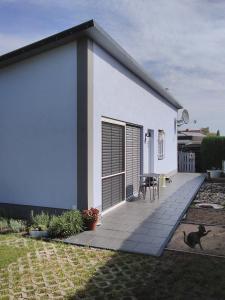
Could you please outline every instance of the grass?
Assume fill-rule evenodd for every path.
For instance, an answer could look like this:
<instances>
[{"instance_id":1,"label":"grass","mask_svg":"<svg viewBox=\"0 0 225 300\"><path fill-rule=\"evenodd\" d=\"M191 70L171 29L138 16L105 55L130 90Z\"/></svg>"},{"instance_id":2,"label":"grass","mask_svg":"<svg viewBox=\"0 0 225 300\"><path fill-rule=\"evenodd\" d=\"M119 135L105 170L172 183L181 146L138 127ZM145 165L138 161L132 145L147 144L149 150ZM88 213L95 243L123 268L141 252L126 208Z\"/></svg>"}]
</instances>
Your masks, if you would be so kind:
<instances>
[{"instance_id":1,"label":"grass","mask_svg":"<svg viewBox=\"0 0 225 300\"><path fill-rule=\"evenodd\" d=\"M120 299L124 299L184 300L214 300L225 299L225 260L220 258L201 256L190 254L170 252L166 252L161 258L102 250L71 246L60 243L48 242L33 240L16 235L7 235L0 235L0 299L94 299Z\"/></svg>"},{"instance_id":2,"label":"grass","mask_svg":"<svg viewBox=\"0 0 225 300\"><path fill-rule=\"evenodd\" d=\"M27 249L21 248L16 248L6 245L0 245L0 269L4 267L7 267L10 263L15 262L16 262L19 257L23 256L27 253Z\"/></svg>"}]
</instances>

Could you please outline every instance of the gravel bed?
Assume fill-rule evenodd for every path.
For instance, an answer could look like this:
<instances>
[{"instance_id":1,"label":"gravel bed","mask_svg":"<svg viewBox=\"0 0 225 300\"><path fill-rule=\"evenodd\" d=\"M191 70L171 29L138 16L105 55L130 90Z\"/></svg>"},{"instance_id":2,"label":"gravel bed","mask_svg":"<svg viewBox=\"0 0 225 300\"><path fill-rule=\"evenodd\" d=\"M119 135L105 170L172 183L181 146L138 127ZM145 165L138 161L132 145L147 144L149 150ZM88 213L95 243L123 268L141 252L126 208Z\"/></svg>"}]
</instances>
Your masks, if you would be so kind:
<instances>
[{"instance_id":1,"label":"gravel bed","mask_svg":"<svg viewBox=\"0 0 225 300\"><path fill-rule=\"evenodd\" d=\"M217 183L205 182L201 187L193 203L193 204L200 203L212 203L222 205L224 208L225 206L225 184L223 183Z\"/></svg>"},{"instance_id":2,"label":"gravel bed","mask_svg":"<svg viewBox=\"0 0 225 300\"><path fill-rule=\"evenodd\" d=\"M214 225L225 225L225 210L217 210L210 208L189 208L188 212L187 212L186 216L182 221L182 222L187 223L201 224Z\"/></svg>"},{"instance_id":3,"label":"gravel bed","mask_svg":"<svg viewBox=\"0 0 225 300\"><path fill-rule=\"evenodd\" d=\"M178 227L171 240L167 246L168 249L172 250L198 253L200 254L225 256L225 188L225 183L217 182L205 182L201 187L192 204L189 208L181 223ZM210 230L209 234L201 239L203 250L200 249L198 245L193 249L188 246L184 243L184 237L183 230L187 234L198 231L198 227L199 223L205 225L206 230ZM201 203L205 203L221 205L221 209L207 208L198 208L195 206Z\"/></svg>"}]
</instances>

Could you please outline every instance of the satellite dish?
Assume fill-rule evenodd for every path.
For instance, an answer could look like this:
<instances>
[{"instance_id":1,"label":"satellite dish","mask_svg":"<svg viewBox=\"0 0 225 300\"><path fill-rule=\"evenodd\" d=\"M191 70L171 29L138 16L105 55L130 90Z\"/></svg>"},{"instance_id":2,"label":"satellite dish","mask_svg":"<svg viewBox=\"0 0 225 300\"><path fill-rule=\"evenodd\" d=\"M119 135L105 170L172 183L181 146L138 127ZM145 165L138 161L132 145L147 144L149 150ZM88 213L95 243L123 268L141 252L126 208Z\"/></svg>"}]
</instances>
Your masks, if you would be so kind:
<instances>
[{"instance_id":1,"label":"satellite dish","mask_svg":"<svg viewBox=\"0 0 225 300\"><path fill-rule=\"evenodd\" d=\"M180 125L188 124L189 122L189 114L187 110L185 108L182 112L181 116L179 120L177 120L177 126L182 126Z\"/></svg>"},{"instance_id":2,"label":"satellite dish","mask_svg":"<svg viewBox=\"0 0 225 300\"><path fill-rule=\"evenodd\" d=\"M189 122L189 114L187 110L185 108L182 113L182 120L184 124L188 124Z\"/></svg>"}]
</instances>

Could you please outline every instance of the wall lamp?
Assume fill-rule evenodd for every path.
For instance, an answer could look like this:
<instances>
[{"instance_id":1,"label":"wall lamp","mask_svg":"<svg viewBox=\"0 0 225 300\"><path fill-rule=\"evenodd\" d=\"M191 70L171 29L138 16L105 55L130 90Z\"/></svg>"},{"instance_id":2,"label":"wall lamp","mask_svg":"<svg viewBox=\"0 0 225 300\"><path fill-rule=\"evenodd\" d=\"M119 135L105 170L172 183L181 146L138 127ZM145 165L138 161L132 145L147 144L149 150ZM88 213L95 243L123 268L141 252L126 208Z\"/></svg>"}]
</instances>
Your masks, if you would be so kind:
<instances>
[{"instance_id":1,"label":"wall lamp","mask_svg":"<svg viewBox=\"0 0 225 300\"><path fill-rule=\"evenodd\" d=\"M145 144L148 137L149 139L151 136L151 131L149 128L145 134Z\"/></svg>"}]
</instances>

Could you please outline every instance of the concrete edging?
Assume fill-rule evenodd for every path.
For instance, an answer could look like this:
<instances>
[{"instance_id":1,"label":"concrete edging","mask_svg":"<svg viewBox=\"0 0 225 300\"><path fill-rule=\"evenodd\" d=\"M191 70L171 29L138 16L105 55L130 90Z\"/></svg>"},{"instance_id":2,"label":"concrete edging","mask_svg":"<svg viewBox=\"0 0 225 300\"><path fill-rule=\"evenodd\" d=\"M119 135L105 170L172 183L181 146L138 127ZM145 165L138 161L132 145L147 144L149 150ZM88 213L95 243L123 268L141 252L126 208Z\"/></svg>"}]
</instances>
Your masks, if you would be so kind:
<instances>
[{"instance_id":1,"label":"concrete edging","mask_svg":"<svg viewBox=\"0 0 225 300\"><path fill-rule=\"evenodd\" d=\"M205 181L206 177L205 175L202 175L201 180L198 185L195 192L190 199L186 205L182 213L173 227L169 234L167 238L161 247L156 256L160 256L162 255L164 250L166 247L166 246L171 239L173 235L181 221L184 215L197 194L200 188L204 181Z\"/></svg>"}]
</instances>

